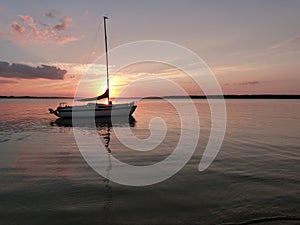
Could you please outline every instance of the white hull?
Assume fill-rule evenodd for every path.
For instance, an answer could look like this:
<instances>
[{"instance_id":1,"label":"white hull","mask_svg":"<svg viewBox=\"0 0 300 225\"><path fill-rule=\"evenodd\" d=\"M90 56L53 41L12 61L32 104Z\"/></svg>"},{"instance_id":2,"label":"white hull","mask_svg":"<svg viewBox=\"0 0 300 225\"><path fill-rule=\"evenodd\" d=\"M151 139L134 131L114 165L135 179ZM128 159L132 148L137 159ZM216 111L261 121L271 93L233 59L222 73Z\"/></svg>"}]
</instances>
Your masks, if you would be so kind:
<instances>
[{"instance_id":1,"label":"white hull","mask_svg":"<svg viewBox=\"0 0 300 225\"><path fill-rule=\"evenodd\" d=\"M61 118L80 118L101 117L122 116L131 116L135 110L137 106L133 104L135 103L130 103L128 104L104 105L100 104L89 104L82 106L69 106L61 108L59 107L55 110L49 109L50 113L52 113Z\"/></svg>"}]
</instances>

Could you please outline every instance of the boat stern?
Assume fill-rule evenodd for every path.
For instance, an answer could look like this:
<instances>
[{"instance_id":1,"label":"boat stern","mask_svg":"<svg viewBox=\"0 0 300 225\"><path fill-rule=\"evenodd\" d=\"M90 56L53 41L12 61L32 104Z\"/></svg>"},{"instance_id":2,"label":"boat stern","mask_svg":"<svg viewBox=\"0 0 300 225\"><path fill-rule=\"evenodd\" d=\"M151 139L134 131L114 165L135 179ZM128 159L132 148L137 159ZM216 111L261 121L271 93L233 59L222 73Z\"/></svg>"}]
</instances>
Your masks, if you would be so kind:
<instances>
[{"instance_id":1,"label":"boat stern","mask_svg":"<svg viewBox=\"0 0 300 225\"><path fill-rule=\"evenodd\" d=\"M136 109L137 108L137 104L136 106L135 102L130 103L131 106L129 116L133 116L132 115Z\"/></svg>"},{"instance_id":2,"label":"boat stern","mask_svg":"<svg viewBox=\"0 0 300 225\"><path fill-rule=\"evenodd\" d=\"M47 109L49 110L50 114L53 114L57 116L57 117L61 117L60 116L57 110L53 110L52 108Z\"/></svg>"}]
</instances>

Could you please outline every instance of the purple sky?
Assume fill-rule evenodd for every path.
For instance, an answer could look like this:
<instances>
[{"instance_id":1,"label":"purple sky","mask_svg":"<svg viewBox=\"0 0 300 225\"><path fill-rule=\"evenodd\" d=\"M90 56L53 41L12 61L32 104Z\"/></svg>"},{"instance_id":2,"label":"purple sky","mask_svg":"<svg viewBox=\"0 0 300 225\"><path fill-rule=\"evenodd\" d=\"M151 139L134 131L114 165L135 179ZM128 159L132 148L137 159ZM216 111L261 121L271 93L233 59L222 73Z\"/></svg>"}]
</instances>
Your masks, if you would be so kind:
<instances>
[{"instance_id":1,"label":"purple sky","mask_svg":"<svg viewBox=\"0 0 300 225\"><path fill-rule=\"evenodd\" d=\"M188 48L200 56L208 65L214 73L225 95L226 94L300 94L300 62L300 1L294 0L279 1L271 0L235 1L231 0L219 1L114 1L56 1L8 1L0 0L0 95L32 95L55 96L73 96L78 83L88 67L104 52L102 15L110 16L108 23L109 48L112 49L120 45L135 41L146 40L160 40L172 42ZM112 86L115 94L130 81L132 76L164 76L167 66L153 64L131 65L120 72L123 76L112 79ZM175 81L191 94L201 94L201 90L197 89L185 74L173 68L172 73ZM94 72L104 77L105 68L101 64ZM92 86L86 95L93 95L100 91L98 87ZM131 92L132 95L141 95L142 87L136 92ZM145 88L151 88L150 84L145 84ZM114 67L114 62L110 62L110 66Z\"/></svg>"}]
</instances>

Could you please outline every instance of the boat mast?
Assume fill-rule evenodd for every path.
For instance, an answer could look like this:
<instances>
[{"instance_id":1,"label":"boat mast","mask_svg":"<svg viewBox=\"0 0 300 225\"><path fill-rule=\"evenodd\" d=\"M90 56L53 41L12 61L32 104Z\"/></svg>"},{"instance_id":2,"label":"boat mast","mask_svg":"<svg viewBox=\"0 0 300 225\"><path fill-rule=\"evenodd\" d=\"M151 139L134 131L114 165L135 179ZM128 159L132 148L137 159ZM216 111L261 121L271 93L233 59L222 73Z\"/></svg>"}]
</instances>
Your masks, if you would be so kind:
<instances>
[{"instance_id":1,"label":"boat mast","mask_svg":"<svg viewBox=\"0 0 300 225\"><path fill-rule=\"evenodd\" d=\"M108 62L108 54L107 39L106 23L106 20L109 18L105 16L103 16L104 22L104 26L105 42L105 46L106 62L106 70L107 80L107 84L108 98L107 96L108 100L108 103L110 103L109 96L109 77Z\"/></svg>"}]
</instances>

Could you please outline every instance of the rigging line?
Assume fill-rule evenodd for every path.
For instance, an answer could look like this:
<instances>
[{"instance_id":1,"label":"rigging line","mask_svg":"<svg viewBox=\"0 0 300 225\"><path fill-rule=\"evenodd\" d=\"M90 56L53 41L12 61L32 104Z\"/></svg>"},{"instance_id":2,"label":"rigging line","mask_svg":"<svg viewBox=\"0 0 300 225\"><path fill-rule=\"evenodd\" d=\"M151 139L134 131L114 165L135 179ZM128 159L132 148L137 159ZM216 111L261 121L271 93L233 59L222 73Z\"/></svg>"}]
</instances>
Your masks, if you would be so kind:
<instances>
[{"instance_id":1,"label":"rigging line","mask_svg":"<svg viewBox=\"0 0 300 225\"><path fill-rule=\"evenodd\" d=\"M89 63L90 63L90 61L94 51L93 50L95 49L97 41L97 39L99 35L100 30L103 24L103 23L102 19L100 23L99 22L96 30L96 32L90 46L90 51L88 52L90 52L87 59L86 64Z\"/></svg>"}]
</instances>

